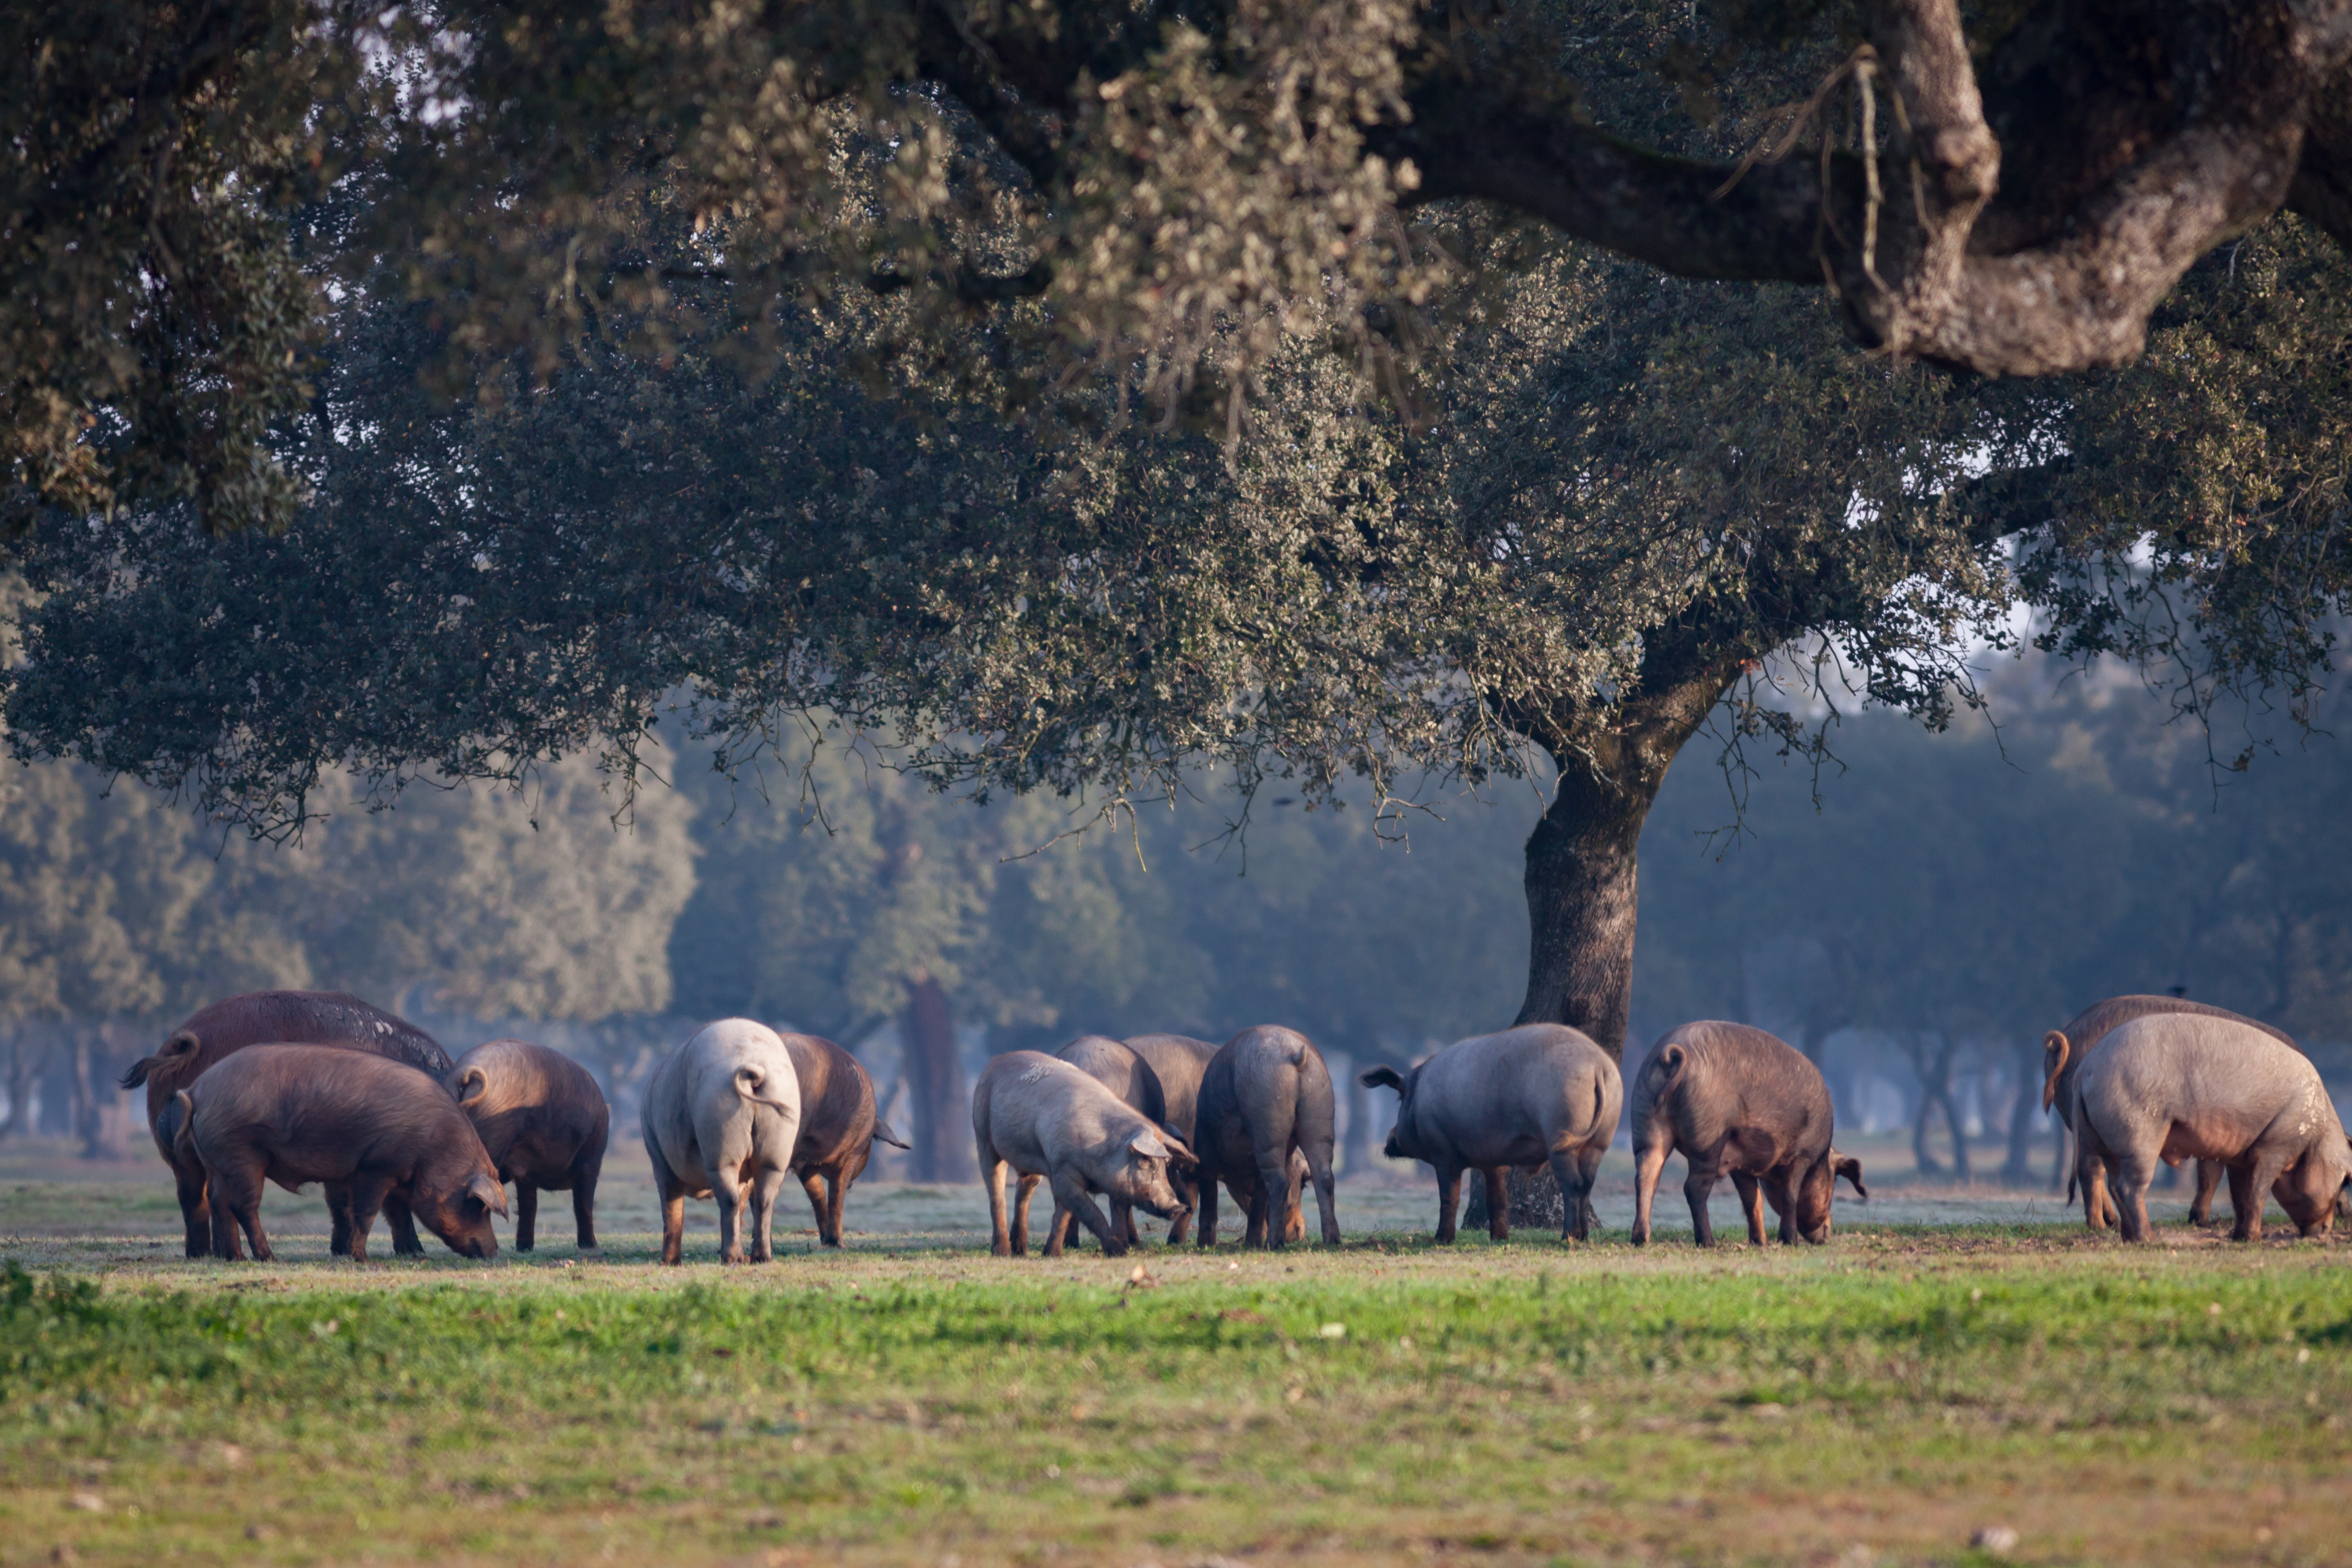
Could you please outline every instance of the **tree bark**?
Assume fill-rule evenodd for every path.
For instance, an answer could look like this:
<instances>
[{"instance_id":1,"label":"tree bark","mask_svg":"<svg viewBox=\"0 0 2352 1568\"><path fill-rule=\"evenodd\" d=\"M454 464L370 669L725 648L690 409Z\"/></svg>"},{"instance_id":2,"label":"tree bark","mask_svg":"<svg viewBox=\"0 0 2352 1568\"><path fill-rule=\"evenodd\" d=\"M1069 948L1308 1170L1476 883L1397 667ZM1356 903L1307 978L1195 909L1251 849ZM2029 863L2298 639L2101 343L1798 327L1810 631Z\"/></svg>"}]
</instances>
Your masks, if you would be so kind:
<instances>
[{"instance_id":1,"label":"tree bark","mask_svg":"<svg viewBox=\"0 0 2352 1568\"><path fill-rule=\"evenodd\" d=\"M904 1077L909 1091L913 1121L911 1173L915 1181L963 1182L974 1179L969 1096L947 997L942 987L927 973L908 980L908 1002L902 1026Z\"/></svg>"},{"instance_id":2,"label":"tree bark","mask_svg":"<svg viewBox=\"0 0 2352 1568\"><path fill-rule=\"evenodd\" d=\"M2012 1186L2031 1186L2033 1182L2032 1144L2036 1122L2042 1114L2035 1086L2042 1063L2042 1051L2038 1046L2022 1047L2016 1064L2017 1084L2011 1110L2007 1155L2002 1171L2003 1183Z\"/></svg>"},{"instance_id":3,"label":"tree bark","mask_svg":"<svg viewBox=\"0 0 2352 1568\"><path fill-rule=\"evenodd\" d=\"M1727 690L1744 661L1716 658L1626 699L1618 721L1580 752L1561 743L1553 750L1559 769L1553 800L1526 844L1524 882L1531 925L1528 992L1514 1024L1559 1023L1578 1028L1622 1065L1629 1023L1638 901L1637 853L1643 824L1675 756ZM1510 1217L1514 1226L1560 1227L1564 1219L1560 1196L1548 1169L1509 1173ZM1485 1184L1473 1182L1465 1225L1486 1224Z\"/></svg>"}]
</instances>

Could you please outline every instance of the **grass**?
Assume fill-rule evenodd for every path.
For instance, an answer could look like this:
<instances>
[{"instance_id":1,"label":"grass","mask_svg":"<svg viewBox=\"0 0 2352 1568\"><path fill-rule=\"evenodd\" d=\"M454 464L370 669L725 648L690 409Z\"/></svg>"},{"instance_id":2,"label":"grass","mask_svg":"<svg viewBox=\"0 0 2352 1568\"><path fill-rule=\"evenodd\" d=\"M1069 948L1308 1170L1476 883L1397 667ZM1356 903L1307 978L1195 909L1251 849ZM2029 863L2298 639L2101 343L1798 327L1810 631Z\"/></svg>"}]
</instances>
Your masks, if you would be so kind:
<instances>
[{"instance_id":1,"label":"grass","mask_svg":"<svg viewBox=\"0 0 2352 1568\"><path fill-rule=\"evenodd\" d=\"M2054 1226L1874 1227L1844 1224L1829 1248L1465 1243L1447 1253L1393 1232L1337 1251L1001 1260L940 1244L790 1257L762 1269L646 1268L651 1236L615 1237L609 1262L559 1249L527 1264L327 1264L310 1237L271 1268L181 1263L151 1247L99 1279L73 1267L9 1271L0 1299L0 1561L139 1562L1147 1563L1971 1562L1978 1530L2015 1529L2018 1562L2345 1562L2352 1282L2340 1245L2231 1247L2198 1235L2133 1251Z\"/></svg>"}]
</instances>

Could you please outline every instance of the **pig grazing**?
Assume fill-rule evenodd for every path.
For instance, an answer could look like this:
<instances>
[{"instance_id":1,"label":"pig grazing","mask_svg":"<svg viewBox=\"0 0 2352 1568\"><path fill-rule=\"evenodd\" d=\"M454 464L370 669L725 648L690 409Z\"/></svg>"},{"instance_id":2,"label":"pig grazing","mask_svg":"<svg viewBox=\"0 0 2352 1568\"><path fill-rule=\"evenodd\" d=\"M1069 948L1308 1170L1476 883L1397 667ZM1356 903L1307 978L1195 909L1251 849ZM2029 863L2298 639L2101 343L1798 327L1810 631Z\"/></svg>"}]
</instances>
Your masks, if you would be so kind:
<instances>
[{"instance_id":1,"label":"pig grazing","mask_svg":"<svg viewBox=\"0 0 2352 1568\"><path fill-rule=\"evenodd\" d=\"M745 1261L741 1233L744 1205L751 1204L753 1237L750 1261L770 1261L774 1202L793 1164L803 1119L800 1086L790 1051L774 1031L751 1020L734 1018L710 1024L694 1035L655 1069L646 1085L641 1114L644 1139L662 1201L664 1231L661 1261L673 1266L681 1262L685 1197L717 1196L722 1264Z\"/></svg>"},{"instance_id":2,"label":"pig grazing","mask_svg":"<svg viewBox=\"0 0 2352 1568\"><path fill-rule=\"evenodd\" d=\"M1162 1121L1191 1147L1195 1143L1197 1099L1201 1081L1208 1064L1220 1047L1213 1043L1179 1035L1150 1034L1127 1038L1123 1043L1150 1067L1160 1086L1166 1112ZM1180 1194L1187 1196L1187 1205L1173 1220L1168 1240L1171 1246L1183 1244L1197 1198L1188 1179L1180 1185ZM1297 1186L1305 1174L1304 1159L1293 1161L1290 1209L1296 1220ZM1304 1237L1302 1222L1295 1226L1291 1240Z\"/></svg>"},{"instance_id":3,"label":"pig grazing","mask_svg":"<svg viewBox=\"0 0 2352 1568\"><path fill-rule=\"evenodd\" d=\"M1491 1238L1500 1243L1509 1235L1506 1170L1549 1164L1564 1199L1564 1240L1588 1237L1589 1195L1595 1173L1614 1135L1622 1103L1622 1082L1615 1063L1582 1033L1563 1025L1529 1025L1455 1043L1403 1074L1383 1065L1360 1075L1366 1087L1392 1087L1400 1096L1397 1119L1385 1145L1389 1158L1422 1160L1435 1168L1439 1190L1438 1243L1453 1243L1463 1174L1471 1169L1485 1173Z\"/></svg>"},{"instance_id":4,"label":"pig grazing","mask_svg":"<svg viewBox=\"0 0 2352 1568\"><path fill-rule=\"evenodd\" d=\"M2154 1014L2118 1026L2085 1060L2076 1081L2076 1121L2084 1163L2099 1159L2116 1173L2120 1228L2126 1242L2148 1237L2145 1194L2158 1160L2177 1165L2184 1157L2215 1161L2227 1168L2237 1217L2233 1239L2261 1239L2263 1200L2273 1194L2305 1237L2326 1234L2352 1170L2352 1149L2318 1074L2307 1058L2252 1025L2209 1016Z\"/></svg>"},{"instance_id":5,"label":"pig grazing","mask_svg":"<svg viewBox=\"0 0 2352 1568\"><path fill-rule=\"evenodd\" d=\"M878 1119L875 1092L869 1076L851 1054L834 1042L815 1036L784 1033L779 1036L792 1059L801 1093L802 1121L791 1166L811 1202L822 1245L837 1247L841 1245L843 1210L847 1190L868 1163L872 1143L877 1141L903 1149L909 1146Z\"/></svg>"},{"instance_id":6,"label":"pig grazing","mask_svg":"<svg viewBox=\"0 0 2352 1568\"><path fill-rule=\"evenodd\" d=\"M2083 1063L2110 1031L2135 1018L2158 1015L2179 1015L2221 1018L2247 1025L2291 1047L2294 1040L2273 1026L2209 1005L2171 996L2124 995L2095 1003L2061 1030L2049 1031L2044 1041L2045 1084L2042 1100L2044 1110L2055 1108L2062 1122L2076 1135L2078 1165L2069 1178L2069 1201L2081 1182L2087 1224L2094 1229L2103 1229L2115 1219L2114 1205L2107 1193L2104 1165L2086 1165L2080 1157L2080 1136L2074 1121L2075 1083ZM2189 1221L2199 1226L2210 1223L2211 1203L2223 1169L2218 1163L2200 1159Z\"/></svg>"},{"instance_id":7,"label":"pig grazing","mask_svg":"<svg viewBox=\"0 0 2352 1568\"><path fill-rule=\"evenodd\" d=\"M1168 1119L1165 1097L1157 1073L1140 1055L1120 1042L1103 1036L1082 1036L1060 1047L1053 1055L1089 1074L1129 1107L1155 1124L1175 1131ZM1130 1247L1140 1242L1130 1206L1114 1197L1111 1206L1112 1226ZM1192 1200L1188 1183L1171 1172L1171 1183L1185 1204L1174 1221L1179 1227L1188 1224Z\"/></svg>"},{"instance_id":8,"label":"pig grazing","mask_svg":"<svg viewBox=\"0 0 2352 1568\"><path fill-rule=\"evenodd\" d=\"M157 1146L174 1173L185 1229L186 1256L204 1257L211 1250L213 1231L201 1166L175 1156L175 1141L158 1125L175 1095L231 1053L257 1044L290 1042L345 1047L404 1063L440 1079L450 1070L450 1059L436 1040L408 1023L345 994L276 991L243 994L208 1005L177 1025L155 1054L133 1064L121 1079L123 1089L146 1087L148 1121ZM394 1197L383 1207L397 1253L421 1256L423 1249L406 1209ZM334 1253L349 1255L348 1204L331 1184L327 1196L335 1217Z\"/></svg>"},{"instance_id":9,"label":"pig grazing","mask_svg":"<svg viewBox=\"0 0 2352 1568\"><path fill-rule=\"evenodd\" d=\"M1161 1126L1142 1117L1079 1068L1038 1052L1017 1051L993 1058L974 1087L972 1115L978 1163L992 1210L992 1250L998 1257L1026 1254L1029 1201L1041 1180L1050 1184L1056 1205L1045 1255L1058 1258L1074 1226L1081 1223L1100 1239L1108 1256L1124 1253L1127 1242L1110 1225L1088 1194L1099 1193L1166 1218L1182 1204L1169 1180L1170 1169L1188 1170L1194 1157ZM1009 1229L1003 1180L1008 1164L1018 1177L1018 1192Z\"/></svg>"},{"instance_id":10,"label":"pig grazing","mask_svg":"<svg viewBox=\"0 0 2352 1568\"><path fill-rule=\"evenodd\" d=\"M1705 1021L1684 1025L1660 1038L1636 1073L1632 1094L1632 1131L1636 1161L1636 1215L1631 1238L1635 1245L1647 1244L1655 1190L1668 1153L1681 1152L1689 1167L1685 1188L1699 1247L1713 1245L1707 1199L1721 1173L1730 1173L1746 1214L1751 1245L1765 1245L1761 1198L1768 1198L1780 1218L1780 1239L1821 1244L1830 1234L1834 1180L1842 1175L1865 1197L1859 1162L1832 1151L1833 1105L1821 1072L1801 1053L1763 1030L1733 1023Z\"/></svg>"},{"instance_id":11,"label":"pig grazing","mask_svg":"<svg viewBox=\"0 0 2352 1568\"><path fill-rule=\"evenodd\" d=\"M1339 1244L1333 1169L1335 1114L1333 1089L1327 1066L1310 1041L1294 1029L1260 1026L1244 1031L1223 1046L1203 1073L1196 1110L1200 1247L1214 1246L1217 1205L1216 1184L1222 1180L1246 1216L1244 1238L1247 1245L1279 1247L1290 1238L1293 1220L1303 1226L1303 1214L1289 1178L1293 1155L1303 1155L1317 1192L1324 1243Z\"/></svg>"},{"instance_id":12,"label":"pig grazing","mask_svg":"<svg viewBox=\"0 0 2352 1568\"><path fill-rule=\"evenodd\" d=\"M347 1194L350 1256L361 1262L375 1213L394 1195L460 1256L488 1259L498 1252L489 1215L508 1213L497 1169L467 1116L438 1081L410 1067L348 1048L274 1043L247 1047L205 1072L192 1089L177 1090L168 1131L178 1149L194 1154L209 1185L212 1251L221 1258L236 1259L240 1227L257 1261L273 1257L257 1213L265 1178L294 1192L308 1182L334 1183Z\"/></svg>"},{"instance_id":13,"label":"pig grazing","mask_svg":"<svg viewBox=\"0 0 2352 1568\"><path fill-rule=\"evenodd\" d=\"M503 1038L477 1047L459 1059L446 1080L461 1109L472 1121L502 1181L516 1187L515 1250L525 1253L534 1248L537 1194L541 1189L571 1192L581 1250L597 1249L593 1223L594 1194L607 1143L610 1110L593 1076L568 1057L535 1044Z\"/></svg>"}]
</instances>

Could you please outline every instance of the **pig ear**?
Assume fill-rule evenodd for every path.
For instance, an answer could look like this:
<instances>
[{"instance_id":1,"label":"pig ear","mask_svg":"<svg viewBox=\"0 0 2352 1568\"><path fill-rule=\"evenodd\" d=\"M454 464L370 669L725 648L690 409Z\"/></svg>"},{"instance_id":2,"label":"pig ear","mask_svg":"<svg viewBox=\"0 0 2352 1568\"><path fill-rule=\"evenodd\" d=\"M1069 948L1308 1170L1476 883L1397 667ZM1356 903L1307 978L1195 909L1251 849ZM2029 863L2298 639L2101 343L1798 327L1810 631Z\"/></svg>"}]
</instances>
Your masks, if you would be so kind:
<instances>
[{"instance_id":1,"label":"pig ear","mask_svg":"<svg viewBox=\"0 0 2352 1568\"><path fill-rule=\"evenodd\" d=\"M1385 1065L1379 1065L1360 1074L1360 1083L1368 1088L1388 1087L1393 1089L1402 1094L1405 1082L1394 1068Z\"/></svg>"},{"instance_id":2,"label":"pig ear","mask_svg":"<svg viewBox=\"0 0 2352 1568\"><path fill-rule=\"evenodd\" d=\"M2046 1112L2053 1106L2057 1089L2057 1082L2071 1055L2071 1045L2063 1032L2053 1029L2046 1034L2044 1043L2045 1082L2042 1098L2042 1108Z\"/></svg>"},{"instance_id":3,"label":"pig ear","mask_svg":"<svg viewBox=\"0 0 2352 1568\"><path fill-rule=\"evenodd\" d=\"M459 1074L455 1086L457 1091L457 1099L460 1105L470 1106L479 1101L487 1092L487 1073L478 1065L467 1067Z\"/></svg>"},{"instance_id":4,"label":"pig ear","mask_svg":"<svg viewBox=\"0 0 2352 1568\"><path fill-rule=\"evenodd\" d=\"M1166 1160L1171 1157L1168 1145L1162 1142L1157 1134L1149 1130L1137 1134L1129 1146L1136 1153L1146 1158Z\"/></svg>"},{"instance_id":5,"label":"pig ear","mask_svg":"<svg viewBox=\"0 0 2352 1568\"><path fill-rule=\"evenodd\" d=\"M469 1180L465 1194L470 1200L479 1203L486 1211L506 1217L509 1212L504 1186L491 1173L478 1172Z\"/></svg>"},{"instance_id":6,"label":"pig ear","mask_svg":"<svg viewBox=\"0 0 2352 1568\"><path fill-rule=\"evenodd\" d=\"M1181 1173L1197 1170L1199 1163L1194 1153L1181 1139L1165 1128L1158 1129L1159 1135L1169 1148L1169 1158L1171 1167Z\"/></svg>"},{"instance_id":7,"label":"pig ear","mask_svg":"<svg viewBox=\"0 0 2352 1568\"><path fill-rule=\"evenodd\" d=\"M1857 1158L1840 1154L1832 1151L1831 1156L1832 1170L1832 1184L1838 1176L1846 1179L1858 1195L1867 1199L1869 1194L1864 1182L1861 1163Z\"/></svg>"}]
</instances>

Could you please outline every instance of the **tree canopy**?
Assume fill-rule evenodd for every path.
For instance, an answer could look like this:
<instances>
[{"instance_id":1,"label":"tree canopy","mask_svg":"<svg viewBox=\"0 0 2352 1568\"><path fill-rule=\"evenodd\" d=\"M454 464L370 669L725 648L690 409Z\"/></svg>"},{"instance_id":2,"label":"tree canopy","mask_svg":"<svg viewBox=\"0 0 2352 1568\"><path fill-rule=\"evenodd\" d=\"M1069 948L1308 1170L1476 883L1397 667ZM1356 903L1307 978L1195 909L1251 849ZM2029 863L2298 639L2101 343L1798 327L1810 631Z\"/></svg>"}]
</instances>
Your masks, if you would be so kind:
<instances>
[{"instance_id":1,"label":"tree canopy","mask_svg":"<svg viewBox=\"0 0 2352 1568\"><path fill-rule=\"evenodd\" d=\"M0 198L6 247L0 374L10 466L7 518L192 496L214 527L286 521L299 493L265 435L301 404L301 373L334 295L389 261L406 294L436 300L460 356L523 345L542 374L578 336L625 316L646 353L708 332L749 364L768 356L779 301L863 289L905 307L894 341L927 355L981 311L990 342L969 364L999 398L1049 401L1087 382L1235 430L1288 333L1331 334L1362 372L1414 361L1462 260L1412 219L1433 205L1477 197L1676 275L1826 287L1861 344L1884 355L2029 376L2122 363L2138 355L2153 312L2198 258L2288 205L2340 240L2352 236L2352 33L2344 0L2231 6L2053 0L1961 11L1952 0L1730 0L1702 9L1556 0L1444 7L1391 0L1128 5L901 0L660 7L268 0L225 8L147 4L19 8L6 24L0 108L20 157ZM330 218L296 216L331 193L347 198Z\"/></svg>"}]
</instances>

